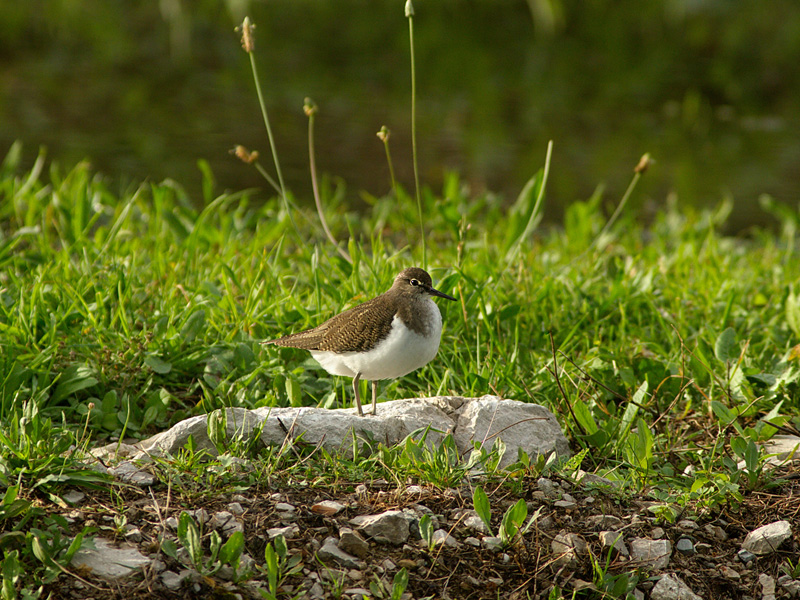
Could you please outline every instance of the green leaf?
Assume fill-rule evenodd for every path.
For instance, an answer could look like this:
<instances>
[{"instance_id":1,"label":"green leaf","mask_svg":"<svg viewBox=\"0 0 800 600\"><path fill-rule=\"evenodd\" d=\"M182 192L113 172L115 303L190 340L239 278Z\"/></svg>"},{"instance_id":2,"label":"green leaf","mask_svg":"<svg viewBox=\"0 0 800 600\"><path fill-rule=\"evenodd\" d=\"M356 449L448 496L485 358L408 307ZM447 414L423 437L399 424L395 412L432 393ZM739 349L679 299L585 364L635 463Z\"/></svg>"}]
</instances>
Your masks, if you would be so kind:
<instances>
[{"instance_id":1,"label":"green leaf","mask_svg":"<svg viewBox=\"0 0 800 600\"><path fill-rule=\"evenodd\" d=\"M56 403L65 398L73 395L77 392L94 386L99 382L94 376L94 370L90 367L83 365L73 365L64 370L55 389L51 402Z\"/></svg>"},{"instance_id":2,"label":"green leaf","mask_svg":"<svg viewBox=\"0 0 800 600\"><path fill-rule=\"evenodd\" d=\"M400 600L408 584L408 574L407 570L404 566L400 571L397 572L393 580L391 595L391 600Z\"/></svg>"},{"instance_id":3,"label":"green leaf","mask_svg":"<svg viewBox=\"0 0 800 600\"><path fill-rule=\"evenodd\" d=\"M169 362L163 360L159 357L155 355L148 355L144 360L145 365L151 368L155 372L161 374L165 374L169 373L172 369L172 364Z\"/></svg>"},{"instance_id":4,"label":"green leaf","mask_svg":"<svg viewBox=\"0 0 800 600\"><path fill-rule=\"evenodd\" d=\"M224 564L236 566L242 554L244 547L244 534L240 531L235 531L228 539L219 551L219 560Z\"/></svg>"},{"instance_id":5,"label":"green leaf","mask_svg":"<svg viewBox=\"0 0 800 600\"><path fill-rule=\"evenodd\" d=\"M205 327L206 317L204 309L199 309L192 313L181 328L180 335L184 342L192 342Z\"/></svg>"},{"instance_id":6,"label":"green leaf","mask_svg":"<svg viewBox=\"0 0 800 600\"><path fill-rule=\"evenodd\" d=\"M188 552L194 565L200 565L203 551L198 527L193 518L187 512L183 511L180 516L177 534L179 539Z\"/></svg>"},{"instance_id":7,"label":"green leaf","mask_svg":"<svg viewBox=\"0 0 800 600\"><path fill-rule=\"evenodd\" d=\"M715 343L715 356L722 362L729 362L737 359L739 355L735 329L728 327L719 335Z\"/></svg>"},{"instance_id":8,"label":"green leaf","mask_svg":"<svg viewBox=\"0 0 800 600\"><path fill-rule=\"evenodd\" d=\"M484 490L478 485L473 492L473 505L476 512L482 521L487 527L491 533L492 532L491 523L491 510L488 497Z\"/></svg>"}]
</instances>

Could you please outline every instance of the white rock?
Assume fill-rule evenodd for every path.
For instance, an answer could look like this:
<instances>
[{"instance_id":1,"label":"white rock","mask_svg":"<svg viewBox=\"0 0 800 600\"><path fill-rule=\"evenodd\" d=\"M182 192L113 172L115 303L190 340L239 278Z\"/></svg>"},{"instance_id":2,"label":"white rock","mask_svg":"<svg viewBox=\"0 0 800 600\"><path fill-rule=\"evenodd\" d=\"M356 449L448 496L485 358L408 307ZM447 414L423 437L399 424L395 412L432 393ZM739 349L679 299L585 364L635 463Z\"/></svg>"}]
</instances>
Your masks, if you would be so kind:
<instances>
[{"instance_id":1,"label":"white rock","mask_svg":"<svg viewBox=\"0 0 800 600\"><path fill-rule=\"evenodd\" d=\"M345 506L341 503L329 500L325 500L317 503L311 506L311 512L325 516L333 516L344 510Z\"/></svg>"},{"instance_id":2,"label":"white rock","mask_svg":"<svg viewBox=\"0 0 800 600\"><path fill-rule=\"evenodd\" d=\"M589 516L586 520L587 523L594 528L607 529L618 529L622 528L624 524L622 520L615 516L602 514L604 515L595 515Z\"/></svg>"},{"instance_id":3,"label":"white rock","mask_svg":"<svg viewBox=\"0 0 800 600\"><path fill-rule=\"evenodd\" d=\"M680 578L673 574L665 574L656 584L653 588L650 596L651 600L702 600L702 598L694 593Z\"/></svg>"},{"instance_id":4,"label":"white rock","mask_svg":"<svg viewBox=\"0 0 800 600\"><path fill-rule=\"evenodd\" d=\"M73 556L71 563L74 567L82 567L88 569L97 576L109 579L114 579L126 576L146 565L150 564L151 560L139 552L135 547L125 544L116 547L102 537L94 540L95 548L83 547Z\"/></svg>"},{"instance_id":5,"label":"white rock","mask_svg":"<svg viewBox=\"0 0 800 600\"><path fill-rule=\"evenodd\" d=\"M324 563L331 561L345 568L359 568L359 562L357 558L341 550L336 543L336 539L332 537L328 537L323 544L317 553L320 560Z\"/></svg>"},{"instance_id":6,"label":"white rock","mask_svg":"<svg viewBox=\"0 0 800 600\"><path fill-rule=\"evenodd\" d=\"M443 545L455 548L460 546L460 543L454 538L444 529L437 529L433 534L433 541L434 545Z\"/></svg>"},{"instance_id":7,"label":"white rock","mask_svg":"<svg viewBox=\"0 0 800 600\"><path fill-rule=\"evenodd\" d=\"M646 566L655 569L663 569L668 566L672 550L672 543L668 540L652 540L644 538L634 538L630 544L630 553L633 560L639 562L642 566Z\"/></svg>"},{"instance_id":8,"label":"white rock","mask_svg":"<svg viewBox=\"0 0 800 600\"><path fill-rule=\"evenodd\" d=\"M573 565L577 564L579 556L587 553L587 545L581 536L573 533L561 533L556 535L551 544L551 550L554 556L554 565L559 566Z\"/></svg>"},{"instance_id":9,"label":"white rock","mask_svg":"<svg viewBox=\"0 0 800 600\"><path fill-rule=\"evenodd\" d=\"M569 456L569 445L553 414L541 406L489 396L478 398L442 397L400 400L380 404L377 416L359 417L354 408L333 410L305 407L272 408L266 407L250 410L239 408L226 408L227 436L247 436L261 429L260 440L267 445L280 445L287 436L286 428L294 439L302 435L305 442L312 445L320 443L328 452L351 453L353 433L359 438L368 436L389 445L398 443L415 431L431 426L426 441L431 444L439 443L444 435L436 431L452 431L459 450L467 456L474 440L491 445L498 436L506 443L506 452L500 464L504 467L517 459L519 447L532 456L555 451L562 456ZM135 458L149 461L150 457L177 453L192 435L197 449L217 455L216 447L207 436L206 414L184 420L171 428L140 443Z\"/></svg>"},{"instance_id":10,"label":"white rock","mask_svg":"<svg viewBox=\"0 0 800 600\"><path fill-rule=\"evenodd\" d=\"M627 557L630 555L627 547L624 542L624 537L621 531L602 531L599 535L600 540L604 547L612 547L623 556Z\"/></svg>"},{"instance_id":11,"label":"white rock","mask_svg":"<svg viewBox=\"0 0 800 600\"><path fill-rule=\"evenodd\" d=\"M291 539L295 538L299 536L300 530L298 525L294 524L285 527L273 528L267 529L267 534L270 540L275 538L281 534L285 539Z\"/></svg>"},{"instance_id":12,"label":"white rock","mask_svg":"<svg viewBox=\"0 0 800 600\"><path fill-rule=\"evenodd\" d=\"M407 516L401 511L395 510L391 510L380 514L374 515L364 515L356 517L350 521L358 530L379 543L397 545L403 544L408 538L410 533L409 522Z\"/></svg>"},{"instance_id":13,"label":"white rock","mask_svg":"<svg viewBox=\"0 0 800 600\"><path fill-rule=\"evenodd\" d=\"M784 435L780 434L774 436L763 444L763 448L766 454L772 455L767 460L773 464L781 464L788 460L796 461L800 460L800 437L793 435Z\"/></svg>"},{"instance_id":14,"label":"white rock","mask_svg":"<svg viewBox=\"0 0 800 600\"><path fill-rule=\"evenodd\" d=\"M781 520L758 528L750 532L746 537L741 547L757 555L763 555L775 552L781 544L792 536L792 529L789 521Z\"/></svg>"},{"instance_id":15,"label":"white rock","mask_svg":"<svg viewBox=\"0 0 800 600\"><path fill-rule=\"evenodd\" d=\"M759 574L759 582L762 587L762 600L775 600L776 597L775 592L775 579L772 577L763 573Z\"/></svg>"}]
</instances>

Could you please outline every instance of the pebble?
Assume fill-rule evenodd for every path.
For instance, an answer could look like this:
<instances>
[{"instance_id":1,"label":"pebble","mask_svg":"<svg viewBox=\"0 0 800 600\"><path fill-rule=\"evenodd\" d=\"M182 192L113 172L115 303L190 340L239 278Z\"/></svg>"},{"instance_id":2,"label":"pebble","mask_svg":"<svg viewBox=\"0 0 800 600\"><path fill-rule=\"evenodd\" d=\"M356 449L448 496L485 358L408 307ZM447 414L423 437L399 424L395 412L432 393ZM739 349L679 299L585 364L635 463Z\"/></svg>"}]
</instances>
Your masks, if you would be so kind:
<instances>
[{"instance_id":1,"label":"pebble","mask_svg":"<svg viewBox=\"0 0 800 600\"><path fill-rule=\"evenodd\" d=\"M794 598L796 597L800 597L800 580L793 579L788 575L785 574L778 578L778 583L782 588L786 590L790 597Z\"/></svg>"},{"instance_id":2,"label":"pebble","mask_svg":"<svg viewBox=\"0 0 800 600\"><path fill-rule=\"evenodd\" d=\"M72 506L77 505L85 499L85 494L79 491L75 490L70 490L61 496L62 499Z\"/></svg>"},{"instance_id":3,"label":"pebble","mask_svg":"<svg viewBox=\"0 0 800 600\"><path fill-rule=\"evenodd\" d=\"M464 539L464 543L470 546L475 547L480 547L481 543L480 540L472 536L470 536Z\"/></svg>"},{"instance_id":4,"label":"pebble","mask_svg":"<svg viewBox=\"0 0 800 600\"><path fill-rule=\"evenodd\" d=\"M767 574L761 573L758 579L762 587L762 600L775 600L776 596L775 591L776 586L775 583L775 579Z\"/></svg>"},{"instance_id":5,"label":"pebble","mask_svg":"<svg viewBox=\"0 0 800 600\"><path fill-rule=\"evenodd\" d=\"M437 529L433 534L433 541L434 545L442 545L454 548L456 548L460 546L459 542L453 537L444 529Z\"/></svg>"},{"instance_id":6,"label":"pebble","mask_svg":"<svg viewBox=\"0 0 800 600\"><path fill-rule=\"evenodd\" d=\"M726 565L720 565L719 568L720 573L725 577L729 579L737 581L741 579L740 573L734 569Z\"/></svg>"},{"instance_id":7,"label":"pebble","mask_svg":"<svg viewBox=\"0 0 800 600\"><path fill-rule=\"evenodd\" d=\"M665 534L665 532L663 528L659 527L656 527L652 529L651 534L652 539L656 539L655 540L663 538Z\"/></svg>"},{"instance_id":8,"label":"pebble","mask_svg":"<svg viewBox=\"0 0 800 600\"><path fill-rule=\"evenodd\" d=\"M737 552L737 557L745 566L749 566L756 558L755 554L745 549L741 549L741 550Z\"/></svg>"},{"instance_id":9,"label":"pebble","mask_svg":"<svg viewBox=\"0 0 800 600\"><path fill-rule=\"evenodd\" d=\"M586 519L587 524L597 529L613 530L617 530L623 527L624 523L620 518L612 515L592 515Z\"/></svg>"},{"instance_id":10,"label":"pebble","mask_svg":"<svg viewBox=\"0 0 800 600\"><path fill-rule=\"evenodd\" d=\"M537 489L544 493L546 497L551 498L558 497L559 493L554 482L548 478L540 477L537 481Z\"/></svg>"},{"instance_id":11,"label":"pebble","mask_svg":"<svg viewBox=\"0 0 800 600\"><path fill-rule=\"evenodd\" d=\"M652 540L644 538L636 538L631 541L631 557L643 565L655 569L663 569L668 566L672 549L671 541L667 540Z\"/></svg>"},{"instance_id":12,"label":"pebble","mask_svg":"<svg viewBox=\"0 0 800 600\"><path fill-rule=\"evenodd\" d=\"M369 555L370 550L369 545L359 533L349 528L343 527L339 530L340 538L338 544L342 550L363 559Z\"/></svg>"},{"instance_id":13,"label":"pebble","mask_svg":"<svg viewBox=\"0 0 800 600\"><path fill-rule=\"evenodd\" d=\"M650 598L654 600L703 600L697 595L680 578L673 574L667 574L660 578L651 591Z\"/></svg>"},{"instance_id":14,"label":"pebble","mask_svg":"<svg viewBox=\"0 0 800 600\"><path fill-rule=\"evenodd\" d=\"M489 536L485 536L482 541L485 547L489 550L495 552L499 552L502 548L502 542L499 537Z\"/></svg>"},{"instance_id":15,"label":"pebble","mask_svg":"<svg viewBox=\"0 0 800 600\"><path fill-rule=\"evenodd\" d=\"M573 501L563 500L559 500L554 502L554 507L561 508L567 510L571 510L577 507L577 503Z\"/></svg>"},{"instance_id":16,"label":"pebble","mask_svg":"<svg viewBox=\"0 0 800 600\"><path fill-rule=\"evenodd\" d=\"M678 521L677 526L683 530L692 531L699 529L699 526L696 521L685 519Z\"/></svg>"},{"instance_id":17,"label":"pebble","mask_svg":"<svg viewBox=\"0 0 800 600\"><path fill-rule=\"evenodd\" d=\"M328 537L317 552L318 557L322 562L331 561L345 568L358 568L359 564L358 559L339 548L334 537Z\"/></svg>"},{"instance_id":18,"label":"pebble","mask_svg":"<svg viewBox=\"0 0 800 600\"><path fill-rule=\"evenodd\" d=\"M728 534L720 527L716 525L708 524L704 526L704 530L710 534L715 540L722 542L728 540Z\"/></svg>"},{"instance_id":19,"label":"pebble","mask_svg":"<svg viewBox=\"0 0 800 600\"><path fill-rule=\"evenodd\" d=\"M181 587L184 581L189 577L192 572L187 569L183 569L180 574L173 571L164 571L161 575L161 582L166 588L172 591L178 591Z\"/></svg>"},{"instance_id":20,"label":"pebble","mask_svg":"<svg viewBox=\"0 0 800 600\"><path fill-rule=\"evenodd\" d=\"M275 504L275 510L281 512L292 512L296 511L296 507L294 505L284 502L279 502Z\"/></svg>"},{"instance_id":21,"label":"pebble","mask_svg":"<svg viewBox=\"0 0 800 600\"><path fill-rule=\"evenodd\" d=\"M210 527L219 531L224 537L228 537L235 532L244 532L244 527L242 523L236 520L234 516L228 511L219 511L210 519L209 524Z\"/></svg>"},{"instance_id":22,"label":"pebble","mask_svg":"<svg viewBox=\"0 0 800 600\"><path fill-rule=\"evenodd\" d=\"M141 542L143 536L141 530L138 528L133 528L125 532L124 536L126 541L136 543Z\"/></svg>"},{"instance_id":23,"label":"pebble","mask_svg":"<svg viewBox=\"0 0 800 600\"><path fill-rule=\"evenodd\" d=\"M245 512L242 506L239 502L231 502L227 507L228 511L237 516L241 515Z\"/></svg>"},{"instance_id":24,"label":"pebble","mask_svg":"<svg viewBox=\"0 0 800 600\"><path fill-rule=\"evenodd\" d=\"M781 544L792 536L792 529L789 521L781 520L758 528L750 532L746 537L742 544L742 548L751 552L757 555L763 555L772 553L777 551Z\"/></svg>"},{"instance_id":25,"label":"pebble","mask_svg":"<svg viewBox=\"0 0 800 600\"><path fill-rule=\"evenodd\" d=\"M311 512L325 516L333 516L345 509L344 505L334 501L327 500L319 502L311 506Z\"/></svg>"},{"instance_id":26,"label":"pebble","mask_svg":"<svg viewBox=\"0 0 800 600\"><path fill-rule=\"evenodd\" d=\"M676 550L682 554L686 556L691 556L696 554L697 552L692 541L688 538L683 538L679 539L676 545Z\"/></svg>"},{"instance_id":27,"label":"pebble","mask_svg":"<svg viewBox=\"0 0 800 600\"><path fill-rule=\"evenodd\" d=\"M379 543L395 545L403 544L409 537L410 533L409 521L402 511L394 510L390 510L383 513L375 515L364 515L356 517L350 521L361 532L373 539Z\"/></svg>"},{"instance_id":28,"label":"pebble","mask_svg":"<svg viewBox=\"0 0 800 600\"><path fill-rule=\"evenodd\" d=\"M551 543L551 550L554 556L554 564L559 567L573 564L577 564L579 555L585 554L587 550L587 545L583 538L577 534L573 533L560 533L554 537Z\"/></svg>"},{"instance_id":29,"label":"pebble","mask_svg":"<svg viewBox=\"0 0 800 600\"><path fill-rule=\"evenodd\" d=\"M300 533L300 530L298 526L293 524L285 527L273 528L267 529L267 534L270 540L272 540L281 535L286 539L292 539L298 537Z\"/></svg>"},{"instance_id":30,"label":"pebble","mask_svg":"<svg viewBox=\"0 0 800 600\"><path fill-rule=\"evenodd\" d=\"M613 547L620 555L627 557L630 555L627 547L624 542L624 538L620 531L602 531L599 535L600 540L604 547Z\"/></svg>"}]
</instances>

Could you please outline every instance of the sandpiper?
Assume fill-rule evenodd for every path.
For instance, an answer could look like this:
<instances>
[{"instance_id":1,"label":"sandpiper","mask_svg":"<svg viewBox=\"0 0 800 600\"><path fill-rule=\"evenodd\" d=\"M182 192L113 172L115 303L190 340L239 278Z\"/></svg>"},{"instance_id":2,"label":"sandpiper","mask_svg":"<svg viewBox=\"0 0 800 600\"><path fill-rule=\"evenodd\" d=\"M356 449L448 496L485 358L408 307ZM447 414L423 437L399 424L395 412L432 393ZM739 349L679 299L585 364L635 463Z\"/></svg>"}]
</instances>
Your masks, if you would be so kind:
<instances>
[{"instance_id":1,"label":"sandpiper","mask_svg":"<svg viewBox=\"0 0 800 600\"><path fill-rule=\"evenodd\" d=\"M352 377L358 415L363 416L358 383L360 379L372 380L372 415L376 414L377 380L399 378L425 365L435 357L439 347L442 328L442 318L438 308L431 298L435 295L455 302L455 298L433 288L430 275L424 269L414 267L405 269L399 273L388 291L368 301L335 316L314 328L263 343L309 350L312 356L328 373Z\"/></svg>"}]
</instances>

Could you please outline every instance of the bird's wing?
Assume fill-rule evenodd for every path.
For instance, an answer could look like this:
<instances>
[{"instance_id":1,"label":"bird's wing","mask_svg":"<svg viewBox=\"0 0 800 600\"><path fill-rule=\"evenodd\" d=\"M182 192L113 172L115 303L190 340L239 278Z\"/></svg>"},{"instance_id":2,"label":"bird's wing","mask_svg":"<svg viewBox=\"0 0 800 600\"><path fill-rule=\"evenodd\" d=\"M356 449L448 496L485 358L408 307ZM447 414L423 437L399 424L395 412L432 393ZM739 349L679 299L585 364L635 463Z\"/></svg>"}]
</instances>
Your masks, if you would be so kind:
<instances>
[{"instance_id":1,"label":"bird's wing","mask_svg":"<svg viewBox=\"0 0 800 600\"><path fill-rule=\"evenodd\" d=\"M367 350L389 335L393 318L397 311L395 303L376 302L376 298L337 315L315 328L289 335L273 341L275 345L305 349L338 352L361 351Z\"/></svg>"}]
</instances>

